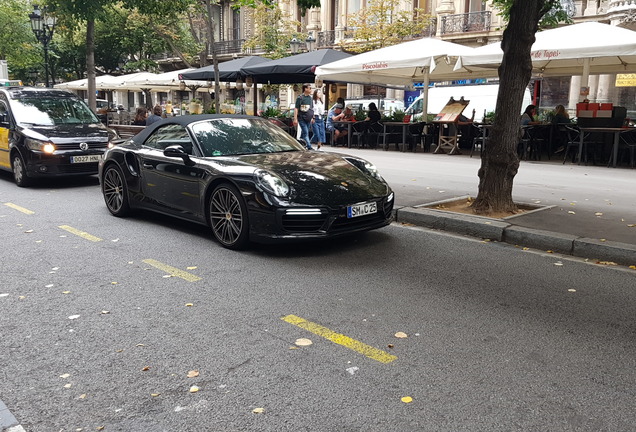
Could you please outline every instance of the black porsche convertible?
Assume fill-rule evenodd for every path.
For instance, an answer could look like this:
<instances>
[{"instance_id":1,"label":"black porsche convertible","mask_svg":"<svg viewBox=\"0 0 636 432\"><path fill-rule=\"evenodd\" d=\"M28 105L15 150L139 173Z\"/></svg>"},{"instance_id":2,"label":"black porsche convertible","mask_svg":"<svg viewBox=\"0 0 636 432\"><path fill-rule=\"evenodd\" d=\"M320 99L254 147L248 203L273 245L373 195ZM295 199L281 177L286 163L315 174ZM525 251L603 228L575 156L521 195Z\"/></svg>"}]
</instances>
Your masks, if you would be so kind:
<instances>
[{"instance_id":1,"label":"black porsche convertible","mask_svg":"<svg viewBox=\"0 0 636 432\"><path fill-rule=\"evenodd\" d=\"M263 242L288 239L325 238L380 228L392 222L394 193L371 163L356 157L326 152L308 150L286 132L263 118L233 115L193 115L164 119L149 126L133 138L108 150L99 164L99 176L106 205L112 215L124 217L134 208L148 209L210 226L215 237L223 246L232 249L244 248L250 241Z\"/></svg>"}]
</instances>

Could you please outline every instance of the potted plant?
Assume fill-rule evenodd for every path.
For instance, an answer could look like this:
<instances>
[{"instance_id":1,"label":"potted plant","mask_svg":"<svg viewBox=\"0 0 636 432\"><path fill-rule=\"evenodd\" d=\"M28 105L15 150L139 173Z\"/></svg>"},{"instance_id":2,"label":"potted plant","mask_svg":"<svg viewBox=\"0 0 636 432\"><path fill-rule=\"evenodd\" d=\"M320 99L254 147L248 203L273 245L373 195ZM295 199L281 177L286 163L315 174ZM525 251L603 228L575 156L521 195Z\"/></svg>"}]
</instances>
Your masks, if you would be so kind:
<instances>
[{"instance_id":1,"label":"potted plant","mask_svg":"<svg viewBox=\"0 0 636 432\"><path fill-rule=\"evenodd\" d=\"M191 101L189 109L190 110L190 114L201 114L202 112L202 104L200 99L195 98Z\"/></svg>"},{"instance_id":2,"label":"potted plant","mask_svg":"<svg viewBox=\"0 0 636 432\"><path fill-rule=\"evenodd\" d=\"M354 116L354 117L356 121L364 121L367 117L367 115L364 110L361 109L357 111L356 112Z\"/></svg>"}]
</instances>

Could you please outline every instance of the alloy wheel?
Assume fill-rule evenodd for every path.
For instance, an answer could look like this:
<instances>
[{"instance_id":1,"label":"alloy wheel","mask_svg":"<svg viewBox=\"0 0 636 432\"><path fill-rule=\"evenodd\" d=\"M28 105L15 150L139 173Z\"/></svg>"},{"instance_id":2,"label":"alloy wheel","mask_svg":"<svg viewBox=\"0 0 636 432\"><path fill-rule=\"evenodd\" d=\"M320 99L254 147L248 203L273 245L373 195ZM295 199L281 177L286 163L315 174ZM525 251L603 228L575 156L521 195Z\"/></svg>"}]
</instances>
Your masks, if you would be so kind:
<instances>
[{"instance_id":1,"label":"alloy wheel","mask_svg":"<svg viewBox=\"0 0 636 432\"><path fill-rule=\"evenodd\" d=\"M215 236L225 247L234 248L238 248L244 245L247 240L247 225L246 214L242 200L237 190L225 185L221 185L216 188L211 196L210 205L210 220L212 229Z\"/></svg>"}]
</instances>

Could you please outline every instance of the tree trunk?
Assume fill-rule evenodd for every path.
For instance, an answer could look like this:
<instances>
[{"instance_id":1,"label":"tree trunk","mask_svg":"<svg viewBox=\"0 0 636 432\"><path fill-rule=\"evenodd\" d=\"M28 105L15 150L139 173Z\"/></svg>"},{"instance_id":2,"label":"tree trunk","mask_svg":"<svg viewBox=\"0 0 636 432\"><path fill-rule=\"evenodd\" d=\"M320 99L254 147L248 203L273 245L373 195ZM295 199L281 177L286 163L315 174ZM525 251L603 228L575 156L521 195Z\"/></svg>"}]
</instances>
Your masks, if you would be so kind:
<instances>
[{"instance_id":1,"label":"tree trunk","mask_svg":"<svg viewBox=\"0 0 636 432\"><path fill-rule=\"evenodd\" d=\"M86 60L87 78L88 106L96 113L96 94L95 71L95 59L94 54L95 50L94 37L95 22L93 18L87 21L86 40Z\"/></svg>"},{"instance_id":2,"label":"tree trunk","mask_svg":"<svg viewBox=\"0 0 636 432\"><path fill-rule=\"evenodd\" d=\"M545 0L515 0L510 9L510 20L504 32L502 41L503 59L499 69L500 84L496 106L496 115L489 139L481 158L482 163L478 173L480 179L477 197L472 206L475 213L487 215L494 212L507 212L514 213L517 209L512 197L513 181L519 167L517 148L520 138L520 110L525 89L530 81L532 69L530 53L539 22L544 12Z\"/></svg>"},{"instance_id":3,"label":"tree trunk","mask_svg":"<svg viewBox=\"0 0 636 432\"><path fill-rule=\"evenodd\" d=\"M215 23L213 18L212 7L212 0L206 0L207 11L208 19L208 40L210 52L212 56L213 61L214 75L214 81L215 97L214 99L215 113L220 113L220 103L219 99L220 91L218 63L216 52L214 45L215 41L214 31Z\"/></svg>"}]
</instances>

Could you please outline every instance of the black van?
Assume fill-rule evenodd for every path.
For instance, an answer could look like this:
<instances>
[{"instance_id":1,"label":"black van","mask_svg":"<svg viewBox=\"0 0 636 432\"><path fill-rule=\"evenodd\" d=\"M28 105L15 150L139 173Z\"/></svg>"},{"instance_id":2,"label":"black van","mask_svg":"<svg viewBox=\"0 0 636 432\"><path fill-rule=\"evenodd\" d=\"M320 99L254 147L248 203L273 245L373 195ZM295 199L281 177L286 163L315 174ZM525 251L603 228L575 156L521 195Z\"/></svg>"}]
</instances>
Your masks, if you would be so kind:
<instances>
[{"instance_id":1,"label":"black van","mask_svg":"<svg viewBox=\"0 0 636 432\"><path fill-rule=\"evenodd\" d=\"M71 92L53 89L24 87L1 87L0 92L0 169L13 172L15 183L22 187L28 186L36 178L57 176L90 175L97 174L99 158L109 146L109 132L84 102Z\"/></svg>"}]
</instances>

